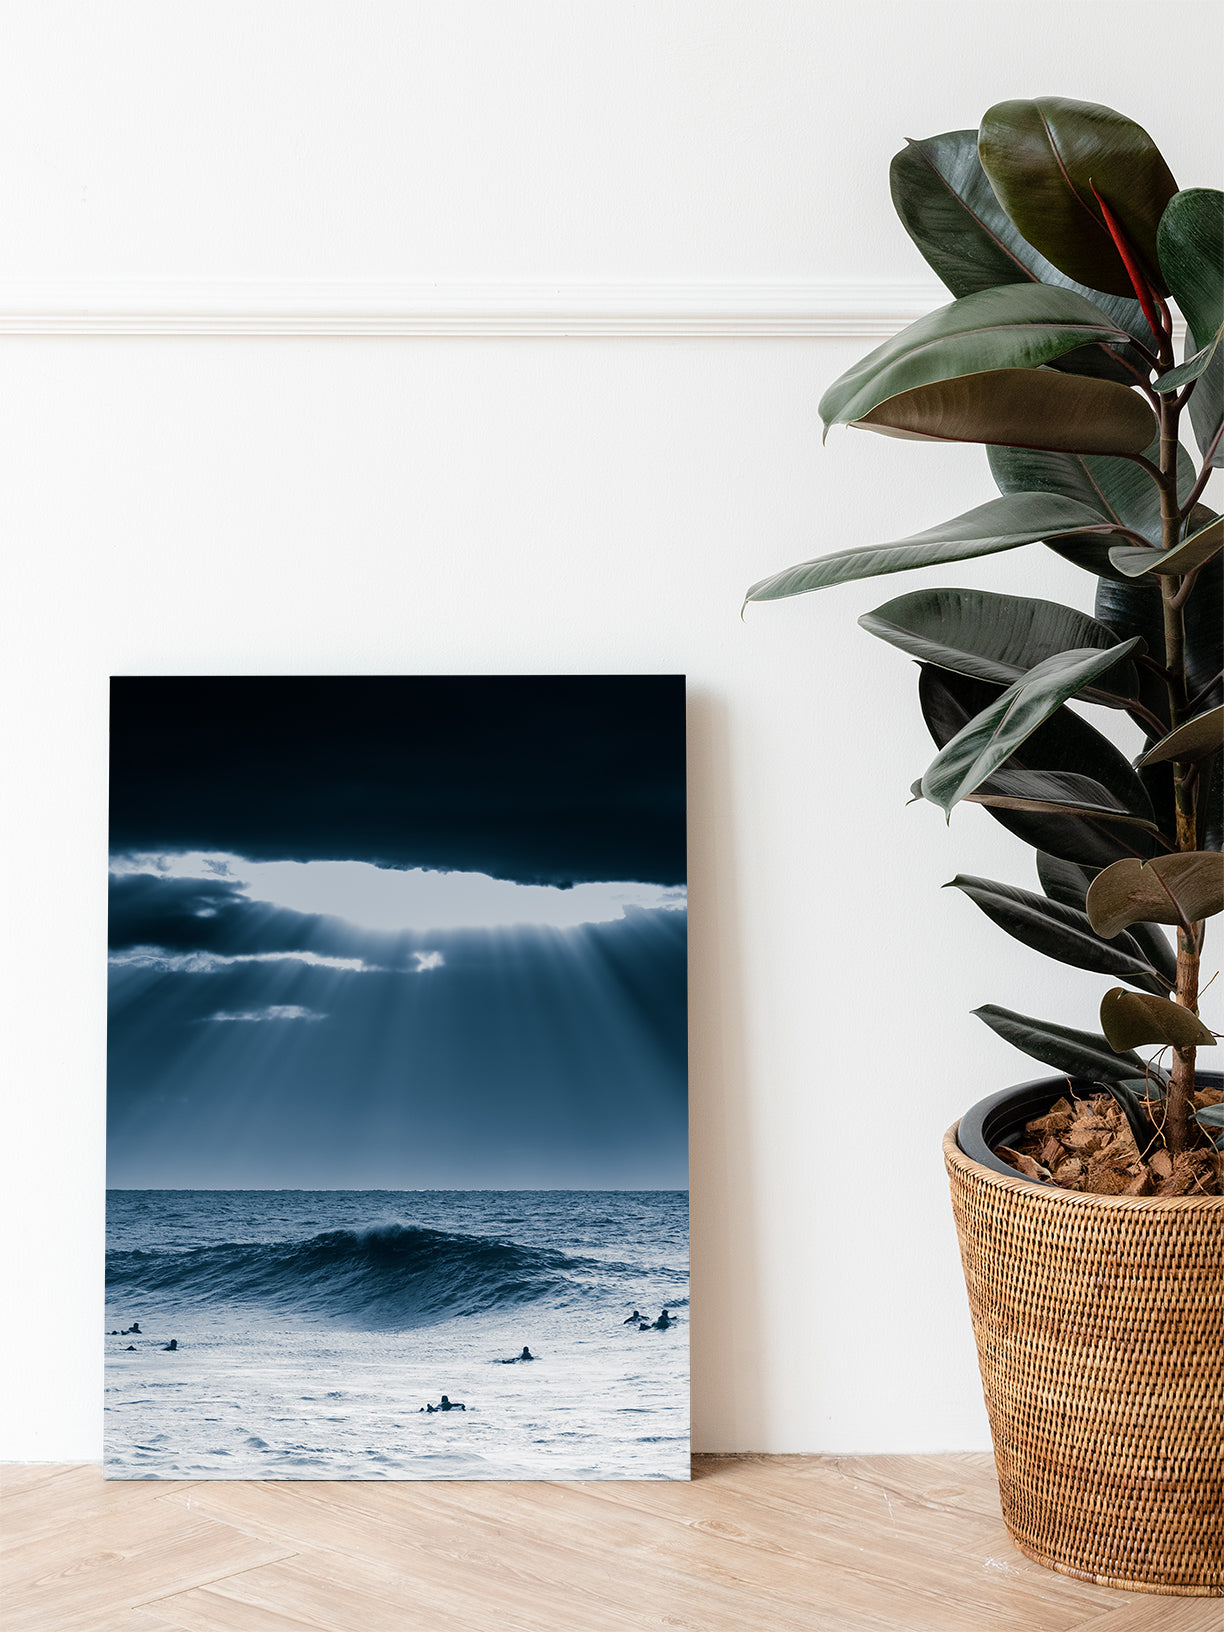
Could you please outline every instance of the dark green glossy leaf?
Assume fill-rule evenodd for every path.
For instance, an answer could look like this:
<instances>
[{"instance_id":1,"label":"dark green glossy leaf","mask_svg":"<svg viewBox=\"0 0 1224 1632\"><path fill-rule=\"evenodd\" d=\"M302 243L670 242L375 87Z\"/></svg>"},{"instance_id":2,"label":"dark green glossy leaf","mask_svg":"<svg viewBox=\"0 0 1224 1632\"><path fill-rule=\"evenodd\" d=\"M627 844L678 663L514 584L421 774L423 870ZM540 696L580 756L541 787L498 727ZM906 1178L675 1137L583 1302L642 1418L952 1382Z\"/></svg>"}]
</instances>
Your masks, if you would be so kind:
<instances>
[{"instance_id":1,"label":"dark green glossy leaf","mask_svg":"<svg viewBox=\"0 0 1224 1632\"><path fill-rule=\"evenodd\" d=\"M1038 876L1044 893L1050 899L1083 913L1087 890L1098 869L1088 868L1039 851L1035 857Z\"/></svg>"},{"instance_id":2,"label":"dark green glossy leaf","mask_svg":"<svg viewBox=\"0 0 1224 1632\"><path fill-rule=\"evenodd\" d=\"M996 1005L985 1005L972 1011L999 1035L1022 1051L1061 1072L1093 1081L1111 1082L1145 1078L1145 1066L1141 1058L1133 1054L1117 1054L1104 1037L1029 1017Z\"/></svg>"},{"instance_id":3,"label":"dark green glossy leaf","mask_svg":"<svg viewBox=\"0 0 1224 1632\"><path fill-rule=\"evenodd\" d=\"M1084 504L1055 496L1017 493L992 501L920 533L898 540L839 551L788 569L754 584L747 592L746 601L763 601L784 598L846 582L987 555L1044 539L1048 533L1100 532L1107 524Z\"/></svg>"},{"instance_id":4,"label":"dark green glossy leaf","mask_svg":"<svg viewBox=\"0 0 1224 1632\"><path fill-rule=\"evenodd\" d=\"M1188 929L1196 922L1224 911L1224 858L1213 852L1180 852L1143 862L1122 859L1097 875L1087 892L1085 910L1095 932L1109 940L1137 922L1181 925Z\"/></svg>"},{"instance_id":5,"label":"dark green glossy leaf","mask_svg":"<svg viewBox=\"0 0 1224 1632\"><path fill-rule=\"evenodd\" d=\"M1153 388L1162 395L1180 391L1183 386L1199 379L1211 364L1224 337L1224 327L1221 327L1207 344L1187 357L1183 363L1165 373L1152 382Z\"/></svg>"},{"instance_id":6,"label":"dark green glossy leaf","mask_svg":"<svg viewBox=\"0 0 1224 1632\"><path fill-rule=\"evenodd\" d=\"M1030 948L1065 964L1093 972L1117 976L1146 991L1162 995L1169 989L1149 965L1136 942L1106 941L1093 931L1085 912L1053 902L1044 896L993 881L960 874L946 886L960 889L1001 929Z\"/></svg>"},{"instance_id":7,"label":"dark green glossy leaf","mask_svg":"<svg viewBox=\"0 0 1224 1632\"><path fill-rule=\"evenodd\" d=\"M1070 772L1014 770L1004 765L964 799L992 808L1055 814L1064 813L1128 827L1137 827L1154 834L1158 831L1150 817L1125 809L1109 790L1093 778ZM920 795L922 783L920 778L913 791Z\"/></svg>"},{"instance_id":8,"label":"dark green glossy leaf","mask_svg":"<svg viewBox=\"0 0 1224 1632\"><path fill-rule=\"evenodd\" d=\"M1124 809L1119 802L1101 783L1077 773L1044 771L1017 771L1005 767L997 771L974 792L964 796L964 802L979 804L991 810L1085 818L1109 828L1138 829L1155 836L1159 830L1153 821ZM922 799L922 779L918 778L911 786L911 803Z\"/></svg>"},{"instance_id":9,"label":"dark green glossy leaf","mask_svg":"<svg viewBox=\"0 0 1224 1632\"><path fill-rule=\"evenodd\" d=\"M1213 520L1218 519L1217 513L1200 500L1195 503L1183 525L1187 536L1200 530Z\"/></svg>"},{"instance_id":10,"label":"dark green glossy leaf","mask_svg":"<svg viewBox=\"0 0 1224 1632\"><path fill-rule=\"evenodd\" d=\"M1224 847L1224 756L1215 760L1211 767L1206 797L1200 792L1197 820L1197 848L1220 853Z\"/></svg>"},{"instance_id":11,"label":"dark green glossy leaf","mask_svg":"<svg viewBox=\"0 0 1224 1632\"><path fill-rule=\"evenodd\" d=\"M982 290L925 315L867 355L831 385L822 398L818 409L826 427L859 421L880 404L906 391L991 370L1034 368L1089 341L1127 338L1092 302L1070 290L1035 284L1012 285Z\"/></svg>"},{"instance_id":12,"label":"dark green glossy leaf","mask_svg":"<svg viewBox=\"0 0 1224 1632\"><path fill-rule=\"evenodd\" d=\"M1103 519L1146 537L1154 547L1161 543L1160 490L1142 468L1129 459L1040 451L1015 447L989 447L988 458L995 481L1002 492L1038 491L1061 495L1095 510ZM1100 576L1118 579L1124 577L1110 560L1110 541L1087 538L1046 539L1047 546L1075 564ZM1195 482L1195 469L1188 453L1179 449L1179 491L1184 498ZM1155 441L1143 452L1152 463L1159 463L1159 442Z\"/></svg>"},{"instance_id":13,"label":"dark green glossy leaf","mask_svg":"<svg viewBox=\"0 0 1224 1632\"><path fill-rule=\"evenodd\" d=\"M1224 556L1217 554L1200 569L1183 614L1187 691L1201 709L1220 701L1218 689L1199 696L1217 678L1224 663ZM1098 620L1114 629L1119 639L1135 635L1142 636L1153 659L1164 662L1163 608L1160 587L1151 577L1122 581L1101 581L1098 585L1094 612ZM1162 683L1156 680L1151 697L1157 713L1167 718L1167 697L1161 698ZM1148 701L1147 689L1140 693Z\"/></svg>"},{"instance_id":14,"label":"dark green glossy leaf","mask_svg":"<svg viewBox=\"0 0 1224 1632\"><path fill-rule=\"evenodd\" d=\"M1221 701L1221 688L1216 678L1224 664L1221 649L1224 620L1221 610L1224 556L1217 556L1200 568L1183 615L1188 692L1200 711ZM1151 576L1123 581L1098 581L1094 610L1098 620L1114 629L1119 638L1139 633L1154 660L1164 662L1163 606L1159 584ZM1168 765L1143 766L1140 773L1166 831L1172 831L1173 790ZM1141 669L1140 699L1164 723L1169 719L1168 689L1159 676Z\"/></svg>"},{"instance_id":15,"label":"dark green glossy leaf","mask_svg":"<svg viewBox=\"0 0 1224 1632\"><path fill-rule=\"evenodd\" d=\"M1112 1081L1102 1085L1123 1111L1135 1140L1136 1146L1141 1154L1151 1149L1157 1137L1156 1127L1146 1108L1147 1099L1160 1100L1163 1096L1155 1079L1147 1081L1135 1078L1122 1081Z\"/></svg>"},{"instance_id":16,"label":"dark green glossy leaf","mask_svg":"<svg viewBox=\"0 0 1224 1632\"><path fill-rule=\"evenodd\" d=\"M1216 1104L1202 1107L1193 1113L1195 1119L1212 1137L1212 1142L1217 1150L1224 1150L1224 1132L1216 1132L1215 1130L1224 1129L1224 1104Z\"/></svg>"},{"instance_id":17,"label":"dark green glossy leaf","mask_svg":"<svg viewBox=\"0 0 1224 1632\"><path fill-rule=\"evenodd\" d=\"M1113 630L1082 613L1049 601L965 589L923 589L898 598L858 618L862 627L920 660L966 675L1005 686L1012 684L1038 664L1074 648L1109 648L1117 644ZM1133 663L1127 662L1082 693L1083 699L1122 708L1137 695L1138 683Z\"/></svg>"},{"instance_id":18,"label":"dark green glossy leaf","mask_svg":"<svg viewBox=\"0 0 1224 1632\"><path fill-rule=\"evenodd\" d=\"M977 157L977 131L964 129L909 143L892 161L890 177L893 202L902 223L929 265L958 299L994 286L1030 281L1071 288L1097 304L1110 320L1154 352L1159 344L1137 300L1093 291L1064 275L1021 236L1000 205ZM1132 384L1149 378L1149 369L1134 347L1099 346L1062 355L1052 366Z\"/></svg>"},{"instance_id":19,"label":"dark green glossy leaf","mask_svg":"<svg viewBox=\"0 0 1224 1632\"><path fill-rule=\"evenodd\" d=\"M1079 694L1141 645L1137 638L1102 651L1094 649L1064 652L1037 665L962 730L939 754L922 778L923 796L950 814L952 807L1002 766L1027 737L1065 702Z\"/></svg>"},{"instance_id":20,"label":"dark green glossy leaf","mask_svg":"<svg viewBox=\"0 0 1224 1632\"><path fill-rule=\"evenodd\" d=\"M1073 711L1064 707L1037 729L1011 756L1007 772L1046 777L1086 775L1105 788L1120 808L1152 817L1152 809L1145 789L1128 760L1116 747ZM992 818L1033 848L1084 866L1101 868L1125 856L1151 856L1159 845L1139 830L1104 821L989 807ZM1001 688L922 664L920 671L919 698L924 720L937 747L942 747L1001 693ZM991 778L979 792L987 794L996 783Z\"/></svg>"},{"instance_id":21,"label":"dark green glossy leaf","mask_svg":"<svg viewBox=\"0 0 1224 1632\"><path fill-rule=\"evenodd\" d=\"M1173 779L1173 767L1170 763L1150 766L1135 766L1135 773L1146 790L1161 833L1167 838L1175 835L1177 830L1175 791ZM1167 850L1176 848L1175 842L1162 847Z\"/></svg>"},{"instance_id":22,"label":"dark green glossy leaf","mask_svg":"<svg viewBox=\"0 0 1224 1632\"><path fill-rule=\"evenodd\" d=\"M1149 572L1162 576L1176 576L1195 570L1224 548L1224 518L1218 518L1167 551L1124 545L1111 547L1109 552L1112 563L1127 577L1136 577Z\"/></svg>"},{"instance_id":23,"label":"dark green glossy leaf","mask_svg":"<svg viewBox=\"0 0 1224 1632\"><path fill-rule=\"evenodd\" d=\"M1224 749L1224 705L1197 715L1185 722L1147 751L1140 761L1140 765L1179 760L1190 761L1208 757Z\"/></svg>"},{"instance_id":24,"label":"dark green glossy leaf","mask_svg":"<svg viewBox=\"0 0 1224 1632\"><path fill-rule=\"evenodd\" d=\"M1224 702L1224 694L1219 677L1224 664L1224 555L1218 554L1199 569L1183 613L1185 635L1187 692L1195 708L1200 710Z\"/></svg>"},{"instance_id":25,"label":"dark green glossy leaf","mask_svg":"<svg viewBox=\"0 0 1224 1632\"><path fill-rule=\"evenodd\" d=\"M1120 1053L1142 1044L1162 1044L1184 1049L1200 1046L1214 1046L1215 1038L1203 1023L1188 1009L1167 999L1144 993L1127 992L1120 988L1112 988L1102 999L1100 1013L1102 1029L1110 1046Z\"/></svg>"},{"instance_id":26,"label":"dark green glossy leaf","mask_svg":"<svg viewBox=\"0 0 1224 1632\"><path fill-rule=\"evenodd\" d=\"M1082 866L1039 851L1036 858L1038 876L1044 893L1052 900L1085 913L1086 894L1099 869ZM1136 943L1144 960L1163 977L1170 988L1176 983L1176 955L1164 933L1154 925L1135 922L1128 932Z\"/></svg>"},{"instance_id":27,"label":"dark green glossy leaf","mask_svg":"<svg viewBox=\"0 0 1224 1632\"><path fill-rule=\"evenodd\" d=\"M1160 220L1157 238L1159 258L1168 286L1200 348L1224 325L1224 259L1220 253L1224 238L1224 193L1214 188L1191 188L1177 193L1168 203Z\"/></svg>"},{"instance_id":28,"label":"dark green glossy leaf","mask_svg":"<svg viewBox=\"0 0 1224 1632\"><path fill-rule=\"evenodd\" d=\"M1159 292L1166 293L1157 248L1157 229L1167 205L1177 190L1176 182L1150 136L1133 121L1105 106L1055 97L1000 102L986 112L979 131L979 158L1001 205L1024 237L1068 276L1089 287L1122 296L1131 296L1134 288L1102 216L1096 194L1105 200L1134 248L1147 275Z\"/></svg>"},{"instance_id":29,"label":"dark green glossy leaf","mask_svg":"<svg viewBox=\"0 0 1224 1632\"><path fill-rule=\"evenodd\" d=\"M1224 465L1224 442L1220 437L1221 427L1224 422L1224 346L1215 351L1208 368L1196 384L1188 405L1197 443L1203 457L1215 469Z\"/></svg>"},{"instance_id":30,"label":"dark green glossy leaf","mask_svg":"<svg viewBox=\"0 0 1224 1632\"><path fill-rule=\"evenodd\" d=\"M1224 235L1224 195L1215 189L1195 188L1180 192L1170 201L1161 219L1157 242L1161 265L1170 289L1188 323L1186 353L1188 357L1208 347L1224 322L1224 257L1220 254ZM1190 415L1200 449L1204 454L1218 432L1224 412L1224 348L1217 348L1206 370L1198 380L1190 398ZM1224 456L1218 444L1212 463L1219 466Z\"/></svg>"},{"instance_id":31,"label":"dark green glossy leaf","mask_svg":"<svg viewBox=\"0 0 1224 1632\"><path fill-rule=\"evenodd\" d=\"M1113 580L1103 579L1098 583L1094 611L1097 620L1113 630L1116 638L1121 639L1123 629L1127 636L1138 635L1143 639L1147 651L1155 661L1163 663L1164 654L1164 630L1162 600L1159 586L1152 579L1142 580L1118 578Z\"/></svg>"},{"instance_id":32,"label":"dark green glossy leaf","mask_svg":"<svg viewBox=\"0 0 1224 1632\"><path fill-rule=\"evenodd\" d=\"M1224 463L1224 442L1220 437L1221 426L1224 422L1224 346L1216 348L1207 368L1196 382L1188 403L1191 422L1200 452L1213 468L1220 468Z\"/></svg>"},{"instance_id":33,"label":"dark green glossy leaf","mask_svg":"<svg viewBox=\"0 0 1224 1632\"><path fill-rule=\"evenodd\" d=\"M1215 347L1204 370L1195 383L1189 399L1188 408L1196 442L1203 457L1214 469L1224 465L1224 443L1220 438L1221 426L1224 422L1224 345Z\"/></svg>"},{"instance_id":34,"label":"dark green glossy leaf","mask_svg":"<svg viewBox=\"0 0 1224 1632\"><path fill-rule=\"evenodd\" d=\"M1165 977L1169 990L1176 986L1177 953L1158 926L1146 923L1134 923L1129 927L1128 934L1135 941L1148 964Z\"/></svg>"},{"instance_id":35,"label":"dark green glossy leaf","mask_svg":"<svg viewBox=\"0 0 1224 1632\"><path fill-rule=\"evenodd\" d=\"M1113 524L1142 534L1156 544L1161 538L1160 490L1152 478L1131 460L1102 456L1078 456L1074 453L1042 452L1018 448L992 448L987 455L992 473L1001 492L1036 491L1059 494L1082 503ZM1179 449L1178 472L1179 494L1184 499L1196 480L1196 469L1185 448ZM1151 463L1159 464L1160 448L1156 438L1142 451Z\"/></svg>"},{"instance_id":36,"label":"dark green glossy leaf","mask_svg":"<svg viewBox=\"0 0 1224 1632\"><path fill-rule=\"evenodd\" d=\"M1123 456L1139 455L1149 444L1156 421L1139 395L1113 382L1056 373L1047 369L999 369L946 380L897 394L852 423L857 426L908 439L978 443Z\"/></svg>"}]
</instances>

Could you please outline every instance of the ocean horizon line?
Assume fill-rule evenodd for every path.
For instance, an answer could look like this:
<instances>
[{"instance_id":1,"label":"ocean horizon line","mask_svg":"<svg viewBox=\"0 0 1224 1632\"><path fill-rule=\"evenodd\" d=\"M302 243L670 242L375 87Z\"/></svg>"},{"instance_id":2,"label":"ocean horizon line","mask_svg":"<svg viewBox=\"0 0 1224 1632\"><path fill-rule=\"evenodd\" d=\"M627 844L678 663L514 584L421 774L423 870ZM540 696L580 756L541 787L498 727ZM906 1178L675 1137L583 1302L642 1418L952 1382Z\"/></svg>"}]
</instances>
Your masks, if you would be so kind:
<instances>
[{"instance_id":1,"label":"ocean horizon line","mask_svg":"<svg viewBox=\"0 0 1224 1632\"><path fill-rule=\"evenodd\" d=\"M201 1193L262 1194L269 1193L292 1194L508 1194L531 1195L537 1194L688 1195L689 1186L656 1186L652 1187L568 1186L501 1187L487 1186L418 1186L409 1188L394 1186L274 1186L200 1185L165 1186L107 1185L106 1194L148 1194Z\"/></svg>"}]
</instances>

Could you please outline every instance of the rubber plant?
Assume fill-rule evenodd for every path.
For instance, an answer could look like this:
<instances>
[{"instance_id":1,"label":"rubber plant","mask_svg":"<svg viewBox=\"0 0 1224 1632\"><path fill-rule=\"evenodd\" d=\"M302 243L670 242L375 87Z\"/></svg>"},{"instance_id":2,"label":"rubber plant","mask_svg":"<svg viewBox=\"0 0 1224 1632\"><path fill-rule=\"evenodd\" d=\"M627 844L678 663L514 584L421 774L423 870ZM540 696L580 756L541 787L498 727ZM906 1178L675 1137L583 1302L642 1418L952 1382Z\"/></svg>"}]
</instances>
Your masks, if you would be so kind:
<instances>
[{"instance_id":1,"label":"rubber plant","mask_svg":"<svg viewBox=\"0 0 1224 1632\"><path fill-rule=\"evenodd\" d=\"M754 584L746 599L766 602L861 579L1042 544L1095 579L1095 616L1046 600L933 587L896 597L858 620L864 628L919 660L919 705L939 752L912 790L949 814L960 801L976 802L1035 850L1039 891L963 875L951 881L1001 928L1037 952L1120 981L1101 998L1100 1032L1078 1031L990 1004L975 1011L995 1032L1055 1070L1103 1086L1122 1105L1142 1150L1162 1138L1172 1155L1207 1139L1224 1148L1224 1109L1194 1106L1196 1051L1216 1041L1197 1013L1206 919L1224 909L1221 845L1222 646L1221 569L1224 522L1201 501L1211 468L1219 464L1224 391L1224 194L1209 188L1180 189L1146 130L1107 107L1045 96L992 106L979 127L909 142L891 163L892 199L907 233L955 298L876 349L829 387L819 406L825 429L843 424L898 437L984 444L1000 497L907 538L828 554ZM1070 702L1121 712L1137 730L1133 763ZM1175 357L1172 299L1187 325L1182 359ZM1197 458L1181 442L1182 428L1193 429ZM1150 1064L1132 1050L1159 1044ZM1161 928L1176 927L1176 955Z\"/></svg>"}]
</instances>

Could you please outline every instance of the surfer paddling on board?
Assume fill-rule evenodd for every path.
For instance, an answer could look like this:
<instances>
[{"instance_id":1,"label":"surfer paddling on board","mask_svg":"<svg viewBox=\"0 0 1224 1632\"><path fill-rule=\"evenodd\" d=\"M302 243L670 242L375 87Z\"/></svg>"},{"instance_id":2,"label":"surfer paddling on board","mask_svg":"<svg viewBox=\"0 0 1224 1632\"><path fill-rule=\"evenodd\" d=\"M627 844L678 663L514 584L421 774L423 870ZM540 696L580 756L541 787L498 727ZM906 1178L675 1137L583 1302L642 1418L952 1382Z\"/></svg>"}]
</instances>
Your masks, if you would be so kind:
<instances>
[{"instance_id":1,"label":"surfer paddling on board","mask_svg":"<svg viewBox=\"0 0 1224 1632\"><path fill-rule=\"evenodd\" d=\"M431 1403L422 1409L429 1413L457 1411L466 1411L466 1405L461 1402L451 1402L446 1394L442 1394L440 1403L436 1406Z\"/></svg>"},{"instance_id":2,"label":"surfer paddling on board","mask_svg":"<svg viewBox=\"0 0 1224 1632\"><path fill-rule=\"evenodd\" d=\"M663 1309L659 1318L655 1321L644 1320L639 1326L639 1331L644 1332L654 1330L665 1331L679 1322L670 1315L668 1309Z\"/></svg>"}]
</instances>

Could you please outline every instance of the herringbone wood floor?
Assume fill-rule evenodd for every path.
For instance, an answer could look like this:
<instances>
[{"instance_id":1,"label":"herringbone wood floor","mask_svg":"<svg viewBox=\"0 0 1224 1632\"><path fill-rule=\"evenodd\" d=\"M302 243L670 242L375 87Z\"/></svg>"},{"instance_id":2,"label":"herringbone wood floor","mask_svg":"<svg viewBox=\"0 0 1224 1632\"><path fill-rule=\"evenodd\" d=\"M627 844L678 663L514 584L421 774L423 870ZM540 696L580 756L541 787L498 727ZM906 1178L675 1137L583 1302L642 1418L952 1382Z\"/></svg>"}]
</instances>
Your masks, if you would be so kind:
<instances>
[{"instance_id":1,"label":"herringbone wood floor","mask_svg":"<svg viewBox=\"0 0 1224 1632\"><path fill-rule=\"evenodd\" d=\"M1032 1564L1013 1549L1001 1523L989 1456L950 1455L911 1457L696 1457L693 1483L105 1483L97 1466L11 1465L0 1469L0 1550L6 1632L648 1632L1217 1632L1220 1603L1125 1594L1076 1582Z\"/></svg>"}]
</instances>

